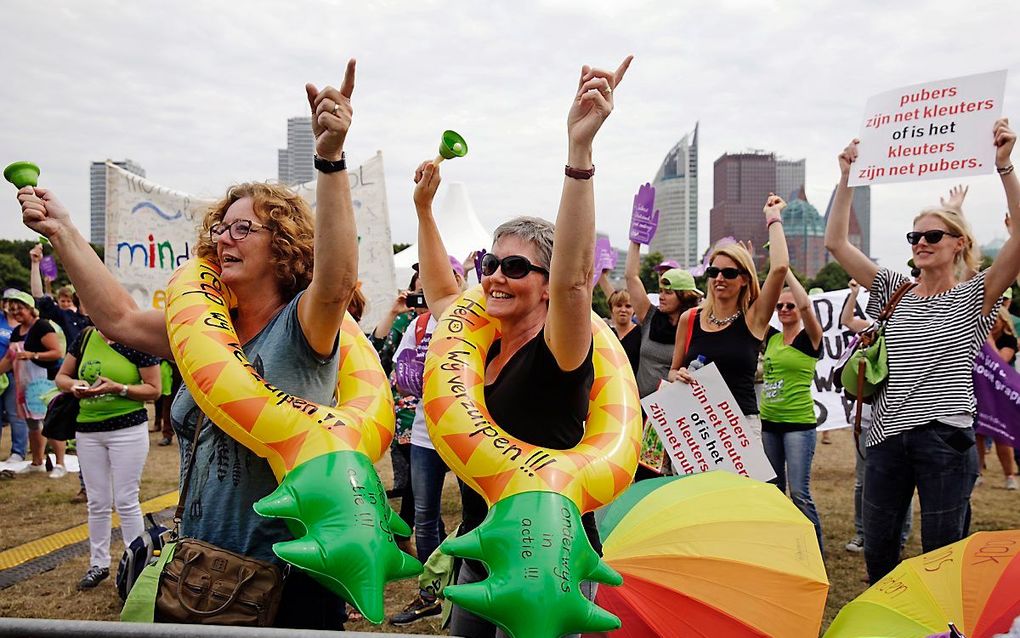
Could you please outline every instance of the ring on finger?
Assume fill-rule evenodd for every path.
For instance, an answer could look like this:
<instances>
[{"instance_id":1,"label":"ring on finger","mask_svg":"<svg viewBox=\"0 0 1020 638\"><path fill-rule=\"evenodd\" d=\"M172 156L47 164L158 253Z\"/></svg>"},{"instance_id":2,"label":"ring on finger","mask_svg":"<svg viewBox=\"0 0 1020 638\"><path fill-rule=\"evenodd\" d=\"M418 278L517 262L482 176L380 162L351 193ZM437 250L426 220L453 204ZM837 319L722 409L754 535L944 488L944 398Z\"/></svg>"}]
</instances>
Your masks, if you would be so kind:
<instances>
[{"instance_id":1,"label":"ring on finger","mask_svg":"<svg viewBox=\"0 0 1020 638\"><path fill-rule=\"evenodd\" d=\"M612 92L612 88L607 86L602 92L607 96L611 94Z\"/></svg>"},{"instance_id":2,"label":"ring on finger","mask_svg":"<svg viewBox=\"0 0 1020 638\"><path fill-rule=\"evenodd\" d=\"M334 105L331 112L335 116L340 108L340 107L339 103L334 103Z\"/></svg>"}]
</instances>

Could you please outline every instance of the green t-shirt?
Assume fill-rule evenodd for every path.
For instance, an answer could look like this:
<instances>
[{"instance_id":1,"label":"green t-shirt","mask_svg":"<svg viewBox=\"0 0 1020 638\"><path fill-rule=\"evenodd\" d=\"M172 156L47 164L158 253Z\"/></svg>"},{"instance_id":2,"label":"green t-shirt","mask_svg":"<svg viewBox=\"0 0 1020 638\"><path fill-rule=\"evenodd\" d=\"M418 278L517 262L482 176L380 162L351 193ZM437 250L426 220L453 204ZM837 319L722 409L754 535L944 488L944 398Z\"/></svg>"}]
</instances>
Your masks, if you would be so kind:
<instances>
[{"instance_id":1,"label":"green t-shirt","mask_svg":"<svg viewBox=\"0 0 1020 638\"><path fill-rule=\"evenodd\" d=\"M147 354L119 344L108 344L98 331L83 329L71 350L78 360L78 378L90 384L100 376L125 385L135 385L141 382L140 368L159 365L159 359ZM113 394L106 394L100 396L80 399L80 411L77 420L79 424L92 424L104 422L144 410L144 402Z\"/></svg>"},{"instance_id":2,"label":"green t-shirt","mask_svg":"<svg viewBox=\"0 0 1020 638\"><path fill-rule=\"evenodd\" d=\"M816 364L822 349L813 347L805 330L801 330L790 345L785 345L782 333L771 327L767 336L764 360L764 383L760 403L760 415L762 419L776 423L809 424L815 423L816 419L811 389Z\"/></svg>"}]
</instances>

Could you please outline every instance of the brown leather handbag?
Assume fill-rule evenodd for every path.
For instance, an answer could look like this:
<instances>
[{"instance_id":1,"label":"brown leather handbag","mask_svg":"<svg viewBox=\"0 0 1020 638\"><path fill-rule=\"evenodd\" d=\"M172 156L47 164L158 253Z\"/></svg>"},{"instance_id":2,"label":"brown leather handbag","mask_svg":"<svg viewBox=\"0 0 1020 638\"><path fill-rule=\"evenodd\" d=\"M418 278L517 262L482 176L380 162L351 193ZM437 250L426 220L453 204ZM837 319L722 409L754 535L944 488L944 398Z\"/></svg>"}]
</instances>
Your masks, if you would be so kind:
<instances>
[{"instance_id":1,"label":"brown leather handbag","mask_svg":"<svg viewBox=\"0 0 1020 638\"><path fill-rule=\"evenodd\" d=\"M286 574L275 564L235 553L194 538L184 538L166 546L163 551L173 551L173 557L167 561L161 574L156 598L154 620L158 622L264 627L273 625L279 606ZM197 423L190 457L174 518L173 538L177 539L191 476L200 431L206 418L202 415Z\"/></svg>"}]
</instances>

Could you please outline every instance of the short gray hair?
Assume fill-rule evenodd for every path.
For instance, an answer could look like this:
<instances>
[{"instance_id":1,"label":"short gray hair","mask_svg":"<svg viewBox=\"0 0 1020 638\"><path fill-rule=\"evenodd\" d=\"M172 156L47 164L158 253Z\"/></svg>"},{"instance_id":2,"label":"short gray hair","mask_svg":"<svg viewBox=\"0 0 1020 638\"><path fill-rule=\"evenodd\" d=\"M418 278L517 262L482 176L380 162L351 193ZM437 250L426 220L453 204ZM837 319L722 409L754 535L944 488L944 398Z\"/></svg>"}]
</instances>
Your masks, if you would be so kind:
<instances>
[{"instance_id":1,"label":"short gray hair","mask_svg":"<svg viewBox=\"0 0 1020 638\"><path fill-rule=\"evenodd\" d=\"M535 264L549 270L552 256L555 225L547 220L538 217L520 216L498 226L494 232L493 244L499 242L502 238L510 236L516 237L532 244L535 248L539 263Z\"/></svg>"}]
</instances>

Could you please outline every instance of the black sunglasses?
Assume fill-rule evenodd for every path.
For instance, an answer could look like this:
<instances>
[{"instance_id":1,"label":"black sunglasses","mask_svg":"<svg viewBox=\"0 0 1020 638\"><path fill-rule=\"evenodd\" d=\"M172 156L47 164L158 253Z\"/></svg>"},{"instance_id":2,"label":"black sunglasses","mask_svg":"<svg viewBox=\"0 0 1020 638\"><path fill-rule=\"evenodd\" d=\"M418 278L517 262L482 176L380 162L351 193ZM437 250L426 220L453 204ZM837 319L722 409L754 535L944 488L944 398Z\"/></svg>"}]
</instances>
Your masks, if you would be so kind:
<instances>
[{"instance_id":1,"label":"black sunglasses","mask_svg":"<svg viewBox=\"0 0 1020 638\"><path fill-rule=\"evenodd\" d=\"M215 224L211 226L209 231L211 241L215 243L217 237L225 232L229 232L229 236L235 241L240 241L247 237L249 233L256 232L266 227L263 225L257 224L249 220L241 219L228 224L221 222Z\"/></svg>"},{"instance_id":2,"label":"black sunglasses","mask_svg":"<svg viewBox=\"0 0 1020 638\"><path fill-rule=\"evenodd\" d=\"M908 243L912 245L917 245L923 237L927 244L935 244L941 241L945 235L958 238L962 235L942 230L932 230L923 232L917 231L908 232L906 236Z\"/></svg>"},{"instance_id":3,"label":"black sunglasses","mask_svg":"<svg viewBox=\"0 0 1020 638\"><path fill-rule=\"evenodd\" d=\"M548 277L549 273L548 269L533 265L526 257L518 255L511 255L500 259L491 253L487 253L482 257L481 264L481 273L485 276L490 276L494 274L497 268L501 270L504 276L511 279L520 279L525 277L532 271L541 273Z\"/></svg>"},{"instance_id":4,"label":"black sunglasses","mask_svg":"<svg viewBox=\"0 0 1020 638\"><path fill-rule=\"evenodd\" d=\"M788 311L792 311L796 308L796 304L787 302L788 303L777 303L775 307L777 311L783 311L784 309Z\"/></svg>"},{"instance_id":5,"label":"black sunglasses","mask_svg":"<svg viewBox=\"0 0 1020 638\"><path fill-rule=\"evenodd\" d=\"M725 268L722 268L711 266L705 269L705 274L708 279L715 279L721 273L725 279L734 279L744 273L741 269L729 267Z\"/></svg>"}]
</instances>

